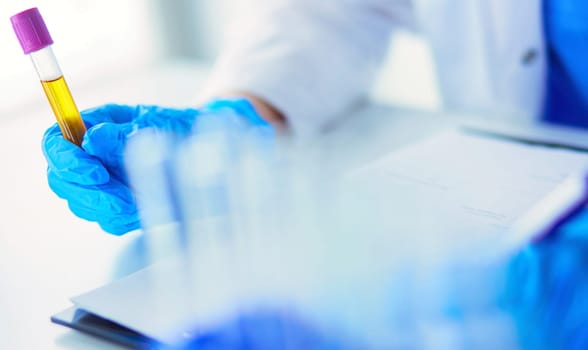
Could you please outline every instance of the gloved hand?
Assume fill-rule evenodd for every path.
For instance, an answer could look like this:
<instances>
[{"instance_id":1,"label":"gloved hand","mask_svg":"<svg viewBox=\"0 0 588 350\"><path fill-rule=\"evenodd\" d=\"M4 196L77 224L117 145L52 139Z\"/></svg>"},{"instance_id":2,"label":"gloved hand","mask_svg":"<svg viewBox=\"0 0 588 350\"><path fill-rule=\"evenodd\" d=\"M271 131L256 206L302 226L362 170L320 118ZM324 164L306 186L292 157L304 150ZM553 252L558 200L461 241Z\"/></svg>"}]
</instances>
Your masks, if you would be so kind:
<instances>
[{"instance_id":1,"label":"gloved hand","mask_svg":"<svg viewBox=\"0 0 588 350\"><path fill-rule=\"evenodd\" d=\"M70 210L81 218L96 222L107 232L118 235L140 228L140 224L136 204L130 189L124 168L123 155L127 139L136 131L146 128L154 128L172 133L182 138L191 134L196 119L203 115L216 115L227 120L219 125L228 128L270 128L268 123L258 116L252 105L245 99L225 99L212 101L201 109L173 109L154 106L130 106L110 104L82 112L82 116L88 129L80 148L64 139L57 124L47 130L43 139L43 151L48 163L48 182L51 189L60 197L67 200Z\"/></svg>"},{"instance_id":2,"label":"gloved hand","mask_svg":"<svg viewBox=\"0 0 588 350\"><path fill-rule=\"evenodd\" d=\"M544 240L529 246L513 259L509 267L509 278L506 291L506 308L512 315L520 337L522 349L588 349L588 323L585 318L588 313L588 303L586 297L588 293L588 206L584 211L578 214Z\"/></svg>"}]
</instances>

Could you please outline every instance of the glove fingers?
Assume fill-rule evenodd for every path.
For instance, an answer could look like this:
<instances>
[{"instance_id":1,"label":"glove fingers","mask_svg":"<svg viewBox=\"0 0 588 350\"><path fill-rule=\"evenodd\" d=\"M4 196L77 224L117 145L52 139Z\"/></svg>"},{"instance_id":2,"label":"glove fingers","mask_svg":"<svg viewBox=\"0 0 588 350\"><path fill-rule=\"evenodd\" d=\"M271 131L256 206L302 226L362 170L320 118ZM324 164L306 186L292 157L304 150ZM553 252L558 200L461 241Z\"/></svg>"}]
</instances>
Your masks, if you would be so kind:
<instances>
[{"instance_id":1,"label":"glove fingers","mask_svg":"<svg viewBox=\"0 0 588 350\"><path fill-rule=\"evenodd\" d=\"M163 108L155 106L146 106L138 105L135 114L136 116L135 123L139 129L148 128L154 128L162 131L174 133L175 135L182 136L187 136L192 130L194 122L200 113L197 109L188 109L180 110L167 108Z\"/></svg>"},{"instance_id":2,"label":"glove fingers","mask_svg":"<svg viewBox=\"0 0 588 350\"><path fill-rule=\"evenodd\" d=\"M140 222L138 219L134 221L129 223L120 223L122 224L114 223L99 223L99 225L104 231L114 235L122 235L129 232L137 230L141 228Z\"/></svg>"},{"instance_id":3,"label":"glove fingers","mask_svg":"<svg viewBox=\"0 0 588 350\"><path fill-rule=\"evenodd\" d=\"M61 180L50 175L49 178L49 186L58 196L67 200L69 208L76 216L89 221L97 222L104 231L116 235L121 235L140 228L141 226L134 200L128 187L113 179L108 185L81 187Z\"/></svg>"},{"instance_id":4,"label":"glove fingers","mask_svg":"<svg viewBox=\"0 0 588 350\"><path fill-rule=\"evenodd\" d=\"M114 104L107 104L94 108L85 110L81 112L82 119L84 120L89 128L101 123L107 122L114 123L126 123L130 122L134 119L136 108L131 106Z\"/></svg>"},{"instance_id":5,"label":"glove fingers","mask_svg":"<svg viewBox=\"0 0 588 350\"><path fill-rule=\"evenodd\" d=\"M140 228L140 222L138 219L137 215L129 216L123 215L108 217L100 216L98 217L96 212L92 209L81 207L75 205L69 204L70 210L77 216L86 220L98 223L103 230L111 234L118 235L122 235L126 233Z\"/></svg>"},{"instance_id":6,"label":"glove fingers","mask_svg":"<svg viewBox=\"0 0 588 350\"><path fill-rule=\"evenodd\" d=\"M83 141L82 147L88 155L98 158L116 177L122 180L124 179L124 170L123 157L128 135L132 132L133 129L131 124L102 123L88 129Z\"/></svg>"},{"instance_id":7,"label":"glove fingers","mask_svg":"<svg viewBox=\"0 0 588 350\"><path fill-rule=\"evenodd\" d=\"M64 139L56 124L45 132L42 145L44 155L48 163L48 167L52 171L54 175L59 177L66 181L83 185L98 185L108 183L110 176L107 170L100 161L84 152L81 148Z\"/></svg>"},{"instance_id":8,"label":"glove fingers","mask_svg":"<svg viewBox=\"0 0 588 350\"><path fill-rule=\"evenodd\" d=\"M56 176L50 171L48 177L49 186L59 197L67 200L71 208L84 208L94 214L90 216L82 218L93 221L99 221L103 218L119 215L125 215L129 216L136 215L136 205L129 188L116 180L112 179L107 185L87 186L83 186L65 181Z\"/></svg>"}]
</instances>

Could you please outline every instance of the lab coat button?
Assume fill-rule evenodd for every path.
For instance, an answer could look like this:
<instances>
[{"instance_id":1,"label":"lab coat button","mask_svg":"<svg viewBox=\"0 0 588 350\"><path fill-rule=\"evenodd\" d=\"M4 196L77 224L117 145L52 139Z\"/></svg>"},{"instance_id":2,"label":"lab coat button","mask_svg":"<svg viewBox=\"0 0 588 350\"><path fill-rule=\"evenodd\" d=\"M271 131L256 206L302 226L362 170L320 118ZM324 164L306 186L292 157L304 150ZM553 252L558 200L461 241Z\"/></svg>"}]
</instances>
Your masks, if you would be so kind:
<instances>
[{"instance_id":1,"label":"lab coat button","mask_svg":"<svg viewBox=\"0 0 588 350\"><path fill-rule=\"evenodd\" d=\"M537 61L538 56L538 52L536 49L532 48L523 53L522 60L523 65L530 65Z\"/></svg>"}]
</instances>

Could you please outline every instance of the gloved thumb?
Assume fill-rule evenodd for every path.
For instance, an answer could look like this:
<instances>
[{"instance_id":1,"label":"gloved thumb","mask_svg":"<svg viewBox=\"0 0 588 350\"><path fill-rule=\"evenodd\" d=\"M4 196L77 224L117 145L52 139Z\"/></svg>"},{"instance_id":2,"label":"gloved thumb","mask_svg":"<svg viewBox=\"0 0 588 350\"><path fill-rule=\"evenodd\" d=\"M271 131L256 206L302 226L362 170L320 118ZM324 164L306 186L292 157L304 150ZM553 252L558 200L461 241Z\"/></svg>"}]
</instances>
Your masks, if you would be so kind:
<instances>
[{"instance_id":1,"label":"gloved thumb","mask_svg":"<svg viewBox=\"0 0 588 350\"><path fill-rule=\"evenodd\" d=\"M132 132L133 128L130 123L125 123L121 124L108 122L99 124L87 130L82 143L82 148L89 154L99 159L105 166L111 170L122 168L123 156L128 136Z\"/></svg>"}]
</instances>

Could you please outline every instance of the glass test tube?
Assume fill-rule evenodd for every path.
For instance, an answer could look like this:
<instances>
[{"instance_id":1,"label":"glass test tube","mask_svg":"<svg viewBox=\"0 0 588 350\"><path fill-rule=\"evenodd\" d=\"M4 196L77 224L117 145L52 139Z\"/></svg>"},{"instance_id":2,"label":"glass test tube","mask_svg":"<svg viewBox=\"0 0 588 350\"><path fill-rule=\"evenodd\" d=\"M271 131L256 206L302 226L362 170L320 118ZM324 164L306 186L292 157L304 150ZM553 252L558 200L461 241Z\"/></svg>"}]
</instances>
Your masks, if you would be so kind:
<instances>
[{"instance_id":1,"label":"glass test tube","mask_svg":"<svg viewBox=\"0 0 588 350\"><path fill-rule=\"evenodd\" d=\"M37 8L31 8L11 17L12 26L25 54L29 55L35 67L46 95L48 99L64 138L77 145L81 145L86 129L82 119L51 48L53 41L41 15Z\"/></svg>"}]
</instances>

